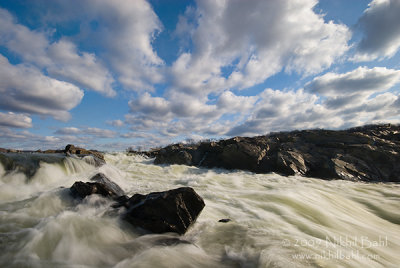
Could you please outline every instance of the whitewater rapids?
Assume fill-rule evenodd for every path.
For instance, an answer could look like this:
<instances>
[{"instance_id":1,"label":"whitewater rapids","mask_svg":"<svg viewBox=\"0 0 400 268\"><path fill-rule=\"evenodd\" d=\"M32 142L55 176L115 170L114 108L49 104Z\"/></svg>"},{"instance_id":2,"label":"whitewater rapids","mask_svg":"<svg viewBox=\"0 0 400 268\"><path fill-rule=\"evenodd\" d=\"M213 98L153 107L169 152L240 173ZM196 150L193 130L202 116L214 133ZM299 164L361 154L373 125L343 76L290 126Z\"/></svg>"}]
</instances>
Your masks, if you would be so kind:
<instances>
[{"instance_id":1,"label":"whitewater rapids","mask_svg":"<svg viewBox=\"0 0 400 268\"><path fill-rule=\"evenodd\" d=\"M16 171L7 173L0 163L0 267L208 267L398 267L400 260L400 184L375 184L341 181L329 181L298 177L285 177L275 174L254 174L249 172L199 168L178 165L156 166L151 159L119 153L105 155L107 164L97 168L79 159L68 158L60 163L42 163L33 177L28 179L24 174ZM178 237L186 243L168 243L162 241L179 241L174 234L153 235L145 233L122 221L110 212L112 202L96 195L90 196L81 202L73 199L69 193L69 188L76 180L86 181L97 172L101 172L118 184L130 196L137 192L143 194L186 186L192 187L205 201L206 205L196 222L185 235ZM217 221L227 218L232 221L223 223Z\"/></svg>"}]
</instances>

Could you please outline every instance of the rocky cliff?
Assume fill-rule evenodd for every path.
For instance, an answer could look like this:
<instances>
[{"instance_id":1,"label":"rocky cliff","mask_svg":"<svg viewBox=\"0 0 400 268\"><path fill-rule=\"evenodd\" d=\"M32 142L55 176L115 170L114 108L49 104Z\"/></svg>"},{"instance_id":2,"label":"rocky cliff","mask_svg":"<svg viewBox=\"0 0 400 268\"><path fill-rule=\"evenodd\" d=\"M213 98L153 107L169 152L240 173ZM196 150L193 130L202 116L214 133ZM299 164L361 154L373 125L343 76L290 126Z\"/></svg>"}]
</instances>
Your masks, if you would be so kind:
<instances>
[{"instance_id":1,"label":"rocky cliff","mask_svg":"<svg viewBox=\"0 0 400 268\"><path fill-rule=\"evenodd\" d=\"M400 126L387 124L367 126L338 131L326 130L310 130L276 133L264 136L252 137L237 137L216 142L204 142L194 145L177 144L168 146L157 151L152 151L150 155L155 157L155 164L184 164L211 168L216 167L230 169L246 170L258 173L265 173L274 172L285 175L300 175L325 179L338 179L362 181L400 182Z\"/></svg>"}]
</instances>

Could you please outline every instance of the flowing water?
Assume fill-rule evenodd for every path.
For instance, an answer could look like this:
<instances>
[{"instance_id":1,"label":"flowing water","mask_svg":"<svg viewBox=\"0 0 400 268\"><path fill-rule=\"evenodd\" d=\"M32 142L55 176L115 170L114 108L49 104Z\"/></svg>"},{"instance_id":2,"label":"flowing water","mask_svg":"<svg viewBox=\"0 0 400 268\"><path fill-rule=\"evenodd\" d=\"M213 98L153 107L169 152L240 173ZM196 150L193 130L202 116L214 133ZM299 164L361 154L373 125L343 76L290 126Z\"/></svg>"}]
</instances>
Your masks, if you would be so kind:
<instances>
[{"instance_id":1,"label":"flowing water","mask_svg":"<svg viewBox=\"0 0 400 268\"><path fill-rule=\"evenodd\" d=\"M298 177L285 177L275 174L256 174L240 171L212 170L177 165L165 166L154 166L151 160L137 156L129 156L122 154L106 154L107 165L96 168L85 161L69 158L60 163L40 163L40 167L32 178L28 178L22 173L16 171L6 173L0 164L0 267L319 267L399 267L400 261L400 184L373 184L342 181L329 181ZM97 172L103 172L129 194L161 191L189 185L205 200L206 206L195 223L185 235L179 237L173 234L147 234L122 221L110 212L112 202L95 195L88 197L82 201L73 200L68 189L76 180L86 181ZM172 238L178 238L186 243L169 243L164 241L180 241ZM217 222L224 217L232 220L226 223Z\"/></svg>"}]
</instances>

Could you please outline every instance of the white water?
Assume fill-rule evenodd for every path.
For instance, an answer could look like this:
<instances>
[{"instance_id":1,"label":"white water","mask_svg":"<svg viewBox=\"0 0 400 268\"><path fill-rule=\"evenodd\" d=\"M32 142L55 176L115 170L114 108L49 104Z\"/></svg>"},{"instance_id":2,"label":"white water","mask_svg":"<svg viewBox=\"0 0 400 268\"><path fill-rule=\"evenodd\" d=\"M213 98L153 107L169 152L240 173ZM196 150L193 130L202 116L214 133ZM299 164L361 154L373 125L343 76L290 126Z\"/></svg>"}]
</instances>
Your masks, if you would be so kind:
<instances>
[{"instance_id":1,"label":"white water","mask_svg":"<svg viewBox=\"0 0 400 268\"><path fill-rule=\"evenodd\" d=\"M106 155L107 165L96 168L78 159L70 159L61 164L42 164L35 176L29 180L21 173L6 173L0 164L0 267L398 267L400 260L400 185L390 184L371 184L340 181L327 181L297 177L285 177L274 174L261 175L245 172L230 172L223 170L210 170L177 165L167 166L155 166L150 160L135 156L118 155ZM166 190L183 186L190 186L205 199L206 206L192 228L184 235L178 238L191 242L167 246L161 239L179 236L171 234L157 235L147 235L110 214L109 206L112 202L95 195L80 202L70 197L68 188L77 180L86 181L98 171L103 172L126 191L128 195ZM221 218L230 218L232 222L218 223Z\"/></svg>"}]
</instances>

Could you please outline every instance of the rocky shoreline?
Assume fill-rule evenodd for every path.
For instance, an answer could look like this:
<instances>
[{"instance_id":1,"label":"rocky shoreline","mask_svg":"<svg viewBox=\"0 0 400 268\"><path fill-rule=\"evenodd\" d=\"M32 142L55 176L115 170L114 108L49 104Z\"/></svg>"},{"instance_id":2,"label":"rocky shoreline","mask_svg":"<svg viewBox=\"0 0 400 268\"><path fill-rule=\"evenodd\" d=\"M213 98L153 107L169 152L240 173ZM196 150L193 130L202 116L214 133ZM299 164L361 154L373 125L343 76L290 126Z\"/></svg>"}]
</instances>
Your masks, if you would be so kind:
<instances>
[{"instance_id":1,"label":"rocky shoreline","mask_svg":"<svg viewBox=\"0 0 400 268\"><path fill-rule=\"evenodd\" d=\"M276 133L255 137L236 137L216 142L202 142L194 145L174 144L158 150L143 153L150 157L155 157L154 164L181 164L211 168L219 168L245 170L257 173L268 173L273 172L288 176L295 175L325 179L340 179L354 181L379 182L400 182L400 125L385 124L383 125L372 125L336 131L319 129Z\"/></svg>"}]
</instances>

